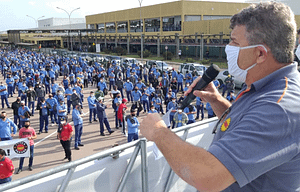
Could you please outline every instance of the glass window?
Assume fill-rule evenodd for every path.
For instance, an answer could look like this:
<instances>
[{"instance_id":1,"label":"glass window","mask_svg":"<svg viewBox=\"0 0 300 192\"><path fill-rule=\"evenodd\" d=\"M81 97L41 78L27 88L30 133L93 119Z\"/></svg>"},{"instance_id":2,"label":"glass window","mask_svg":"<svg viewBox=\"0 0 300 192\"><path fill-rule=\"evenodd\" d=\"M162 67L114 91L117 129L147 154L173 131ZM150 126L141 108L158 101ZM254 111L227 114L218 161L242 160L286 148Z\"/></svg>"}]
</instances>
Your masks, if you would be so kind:
<instances>
[{"instance_id":1,"label":"glass window","mask_svg":"<svg viewBox=\"0 0 300 192\"><path fill-rule=\"evenodd\" d=\"M142 32L143 30L143 21L139 20L133 20L131 21L130 22L130 32Z\"/></svg>"},{"instance_id":2,"label":"glass window","mask_svg":"<svg viewBox=\"0 0 300 192\"><path fill-rule=\"evenodd\" d=\"M186 15L185 17L185 21L200 21L201 20L201 16L199 15Z\"/></svg>"},{"instance_id":3,"label":"glass window","mask_svg":"<svg viewBox=\"0 0 300 192\"><path fill-rule=\"evenodd\" d=\"M160 19L158 18L154 18L150 19L145 19L145 31L148 32L159 32L160 30Z\"/></svg>"},{"instance_id":4,"label":"glass window","mask_svg":"<svg viewBox=\"0 0 300 192\"><path fill-rule=\"evenodd\" d=\"M163 31L181 31L181 16L174 16L172 17L163 17Z\"/></svg>"},{"instance_id":5,"label":"glass window","mask_svg":"<svg viewBox=\"0 0 300 192\"><path fill-rule=\"evenodd\" d=\"M88 24L88 29L95 29L95 25L93 24Z\"/></svg>"},{"instance_id":6,"label":"glass window","mask_svg":"<svg viewBox=\"0 0 300 192\"><path fill-rule=\"evenodd\" d=\"M215 15L204 15L203 18L203 20L212 20L225 19L229 19L233 16L229 16Z\"/></svg>"},{"instance_id":7,"label":"glass window","mask_svg":"<svg viewBox=\"0 0 300 192\"><path fill-rule=\"evenodd\" d=\"M122 21L124 22L118 22L117 25L117 32L120 33L127 33L128 31L128 22L126 21Z\"/></svg>"},{"instance_id":8,"label":"glass window","mask_svg":"<svg viewBox=\"0 0 300 192\"><path fill-rule=\"evenodd\" d=\"M187 65L183 68L186 69L188 70L189 66L190 65Z\"/></svg>"},{"instance_id":9,"label":"glass window","mask_svg":"<svg viewBox=\"0 0 300 192\"><path fill-rule=\"evenodd\" d=\"M190 71L194 71L196 69L192 66L190 66Z\"/></svg>"},{"instance_id":10,"label":"glass window","mask_svg":"<svg viewBox=\"0 0 300 192\"><path fill-rule=\"evenodd\" d=\"M104 23L99 24L97 25L98 33L104 33L105 26Z\"/></svg>"},{"instance_id":11,"label":"glass window","mask_svg":"<svg viewBox=\"0 0 300 192\"><path fill-rule=\"evenodd\" d=\"M115 27L115 23L113 22L109 23L106 23L106 33L115 33L116 31Z\"/></svg>"}]
</instances>

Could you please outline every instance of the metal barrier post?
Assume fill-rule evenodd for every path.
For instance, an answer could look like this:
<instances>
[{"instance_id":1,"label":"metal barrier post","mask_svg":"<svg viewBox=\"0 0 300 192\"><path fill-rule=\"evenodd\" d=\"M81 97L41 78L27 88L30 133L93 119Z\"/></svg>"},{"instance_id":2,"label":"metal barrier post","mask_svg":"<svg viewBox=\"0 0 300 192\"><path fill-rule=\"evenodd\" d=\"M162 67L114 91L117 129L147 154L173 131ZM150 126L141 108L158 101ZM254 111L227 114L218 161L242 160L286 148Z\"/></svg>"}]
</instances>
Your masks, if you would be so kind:
<instances>
[{"instance_id":1,"label":"metal barrier post","mask_svg":"<svg viewBox=\"0 0 300 192\"><path fill-rule=\"evenodd\" d=\"M125 172L122 178L121 179L120 183L118 187L117 192L122 192L129 175L131 171L138 154L140 150L140 141L139 143L135 148L133 153L130 159L129 163L126 168Z\"/></svg>"},{"instance_id":2,"label":"metal barrier post","mask_svg":"<svg viewBox=\"0 0 300 192\"><path fill-rule=\"evenodd\" d=\"M64 179L62 184L59 189L59 192L64 192L66 189L71 179L76 167L72 167L74 168L70 168L67 173L65 178Z\"/></svg>"},{"instance_id":3,"label":"metal barrier post","mask_svg":"<svg viewBox=\"0 0 300 192\"><path fill-rule=\"evenodd\" d=\"M165 188L164 192L165 190L165 192L169 192L169 191L171 187L171 185L173 181L174 175L175 177L175 172L171 169L169 174ZM189 129L185 129L187 130L184 130L184 133L182 139L183 140L185 141L187 138Z\"/></svg>"},{"instance_id":4,"label":"metal barrier post","mask_svg":"<svg viewBox=\"0 0 300 192\"><path fill-rule=\"evenodd\" d=\"M142 190L143 192L147 192L149 191L148 188L148 170L147 153L147 147L146 142L147 142L145 138L143 138L140 140L141 154L141 167L142 183Z\"/></svg>"}]
</instances>

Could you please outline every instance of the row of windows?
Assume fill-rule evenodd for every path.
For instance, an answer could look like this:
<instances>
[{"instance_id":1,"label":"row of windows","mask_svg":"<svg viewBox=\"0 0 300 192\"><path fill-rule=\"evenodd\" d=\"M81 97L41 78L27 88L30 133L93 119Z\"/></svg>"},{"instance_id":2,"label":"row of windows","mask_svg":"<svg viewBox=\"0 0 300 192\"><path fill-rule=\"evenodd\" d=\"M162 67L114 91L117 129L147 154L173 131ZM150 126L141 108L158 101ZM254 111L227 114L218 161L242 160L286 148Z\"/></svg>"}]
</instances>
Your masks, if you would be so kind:
<instances>
[{"instance_id":1,"label":"row of windows","mask_svg":"<svg viewBox=\"0 0 300 192\"><path fill-rule=\"evenodd\" d=\"M115 22L96 24L97 25L92 24L88 25L89 30L90 29L98 29L99 34L100 33L105 33L105 29L107 33L128 33L128 24L130 27L130 32L142 32L144 27L145 27L145 32L160 32L161 22L160 18L151 18L153 19L133 20L132 20L128 22L127 21ZM174 16L170 17L163 17L162 20L163 21L162 26L163 31L181 31L181 16Z\"/></svg>"}]
</instances>

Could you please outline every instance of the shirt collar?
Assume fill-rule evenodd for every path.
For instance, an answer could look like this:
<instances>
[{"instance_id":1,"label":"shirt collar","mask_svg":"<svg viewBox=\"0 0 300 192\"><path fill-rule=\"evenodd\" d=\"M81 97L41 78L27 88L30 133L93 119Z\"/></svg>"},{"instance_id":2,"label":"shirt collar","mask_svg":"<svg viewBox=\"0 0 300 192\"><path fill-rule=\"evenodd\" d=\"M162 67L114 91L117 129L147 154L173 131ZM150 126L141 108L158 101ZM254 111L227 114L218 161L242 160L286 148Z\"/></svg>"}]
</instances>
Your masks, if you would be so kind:
<instances>
[{"instance_id":1,"label":"shirt collar","mask_svg":"<svg viewBox=\"0 0 300 192\"><path fill-rule=\"evenodd\" d=\"M251 89L255 89L257 91L261 89L266 85L272 83L270 82L275 80L273 79L280 79L285 77L286 75L287 74L297 71L297 62L295 62L279 69L263 78L255 82L251 85Z\"/></svg>"}]
</instances>

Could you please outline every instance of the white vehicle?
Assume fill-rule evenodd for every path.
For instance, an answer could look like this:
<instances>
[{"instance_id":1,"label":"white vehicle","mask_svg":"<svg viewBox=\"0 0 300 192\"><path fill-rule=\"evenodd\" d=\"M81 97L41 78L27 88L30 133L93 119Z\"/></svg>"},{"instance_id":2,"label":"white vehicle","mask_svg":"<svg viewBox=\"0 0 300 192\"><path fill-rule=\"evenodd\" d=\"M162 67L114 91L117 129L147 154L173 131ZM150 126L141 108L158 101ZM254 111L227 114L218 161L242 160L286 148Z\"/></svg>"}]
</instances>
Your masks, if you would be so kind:
<instances>
[{"instance_id":1,"label":"white vehicle","mask_svg":"<svg viewBox=\"0 0 300 192\"><path fill-rule=\"evenodd\" d=\"M125 58L121 60L123 61L122 62L125 67L130 66L132 66L132 64L141 65L143 64L141 63L136 59L134 58Z\"/></svg>"},{"instance_id":2,"label":"white vehicle","mask_svg":"<svg viewBox=\"0 0 300 192\"><path fill-rule=\"evenodd\" d=\"M172 67L163 61L147 61L146 65L149 69L153 66L151 65L156 65L156 69L160 72L163 70L164 71L169 71L173 69L173 67Z\"/></svg>"},{"instance_id":3,"label":"white vehicle","mask_svg":"<svg viewBox=\"0 0 300 192\"><path fill-rule=\"evenodd\" d=\"M112 62L114 61L118 64L120 64L122 59L121 57L117 56L106 56L107 59Z\"/></svg>"},{"instance_id":4,"label":"white vehicle","mask_svg":"<svg viewBox=\"0 0 300 192\"><path fill-rule=\"evenodd\" d=\"M220 72L216 78L216 80L218 80L220 84L220 85L224 84L225 80L228 76L229 74L228 70L224 70ZM235 79L234 76L231 76L231 78L235 81L233 81L235 85L235 87L241 89L244 85L245 83Z\"/></svg>"},{"instance_id":5,"label":"white vehicle","mask_svg":"<svg viewBox=\"0 0 300 192\"><path fill-rule=\"evenodd\" d=\"M207 68L204 65L196 63L185 63L181 65L180 64L179 70L184 76L188 70L191 73L196 70L197 76L202 76Z\"/></svg>"}]
</instances>

